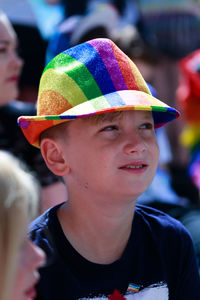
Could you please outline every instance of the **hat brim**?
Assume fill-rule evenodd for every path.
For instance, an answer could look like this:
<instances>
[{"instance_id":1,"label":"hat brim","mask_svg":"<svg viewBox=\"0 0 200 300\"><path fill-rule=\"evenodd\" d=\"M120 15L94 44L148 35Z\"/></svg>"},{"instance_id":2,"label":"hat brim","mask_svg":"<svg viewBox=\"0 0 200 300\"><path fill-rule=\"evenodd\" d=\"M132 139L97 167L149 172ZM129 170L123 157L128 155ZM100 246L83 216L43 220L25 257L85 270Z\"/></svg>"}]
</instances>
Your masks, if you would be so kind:
<instances>
[{"instance_id":1,"label":"hat brim","mask_svg":"<svg viewBox=\"0 0 200 300\"><path fill-rule=\"evenodd\" d=\"M45 130L56 125L79 118L100 114L111 112L128 110L151 111L153 115L154 120L155 128L158 128L179 117L180 113L175 109L167 105L163 102L152 96L144 92L133 90L124 90L122 91L114 92L106 95L95 98L86 102L84 102L66 111L59 115L26 116L22 116L18 118L18 123L22 130L25 136L29 143L36 147L40 148L39 142L40 138L40 134Z\"/></svg>"}]
</instances>

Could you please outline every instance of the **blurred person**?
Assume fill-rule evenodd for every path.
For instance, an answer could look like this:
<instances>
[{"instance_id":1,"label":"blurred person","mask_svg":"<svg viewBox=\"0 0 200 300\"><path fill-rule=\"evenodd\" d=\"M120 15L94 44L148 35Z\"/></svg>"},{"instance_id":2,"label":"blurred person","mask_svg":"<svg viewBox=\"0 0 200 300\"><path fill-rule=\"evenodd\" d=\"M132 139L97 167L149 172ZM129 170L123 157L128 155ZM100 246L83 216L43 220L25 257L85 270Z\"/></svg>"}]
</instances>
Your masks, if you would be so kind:
<instances>
[{"instance_id":1,"label":"blurred person","mask_svg":"<svg viewBox=\"0 0 200 300\"><path fill-rule=\"evenodd\" d=\"M45 63L45 55L47 43L40 33L38 26L38 21L36 17L35 12L33 8L30 0L0 0L0 9L4 11L12 25L17 35L18 39L18 50L25 63L19 80L19 97L22 101L35 103L37 99L37 88L39 83L39 79L43 68Z\"/></svg>"},{"instance_id":2,"label":"blurred person","mask_svg":"<svg viewBox=\"0 0 200 300\"><path fill-rule=\"evenodd\" d=\"M45 261L45 255L42 249L33 244L33 243L27 236L28 223L37 215L38 205L38 185L35 179L24 167L19 160L9 153L0 150L0 234L0 300L9 300L13 299L18 300L31 300L36 296L35 285L39 279L39 274L37 269L43 265Z\"/></svg>"},{"instance_id":3,"label":"blurred person","mask_svg":"<svg viewBox=\"0 0 200 300\"><path fill-rule=\"evenodd\" d=\"M187 0L167 0L163 1L157 0L138 0L137 2L139 14L138 24L137 25L141 35L144 40L150 48L154 49L156 52L174 60L183 58L194 50L199 48L200 42L200 5L199 1Z\"/></svg>"},{"instance_id":4,"label":"blurred person","mask_svg":"<svg viewBox=\"0 0 200 300\"><path fill-rule=\"evenodd\" d=\"M13 29L11 24L8 20L5 14L1 10L0 15L0 38L1 36L0 43L0 55L1 62L0 66L1 90L1 104L7 103L8 99L14 99L18 94L18 88L17 84L22 70L23 62L21 58L17 54L17 40L16 35Z\"/></svg>"},{"instance_id":5,"label":"blurred person","mask_svg":"<svg viewBox=\"0 0 200 300\"><path fill-rule=\"evenodd\" d=\"M30 168L39 181L42 187L41 192L41 212L45 210L53 204L51 201L62 201L66 200L66 190L63 184L58 180L60 179L48 170L39 151L29 146L19 128L16 127L17 122L17 118L19 115L29 113L34 115L36 110L34 105L30 103L26 103L15 100L18 95L18 84L23 64L22 59L18 56L17 51L18 42L16 34L6 15L0 10L0 92L0 149L9 151L24 161ZM57 198L53 196L57 194Z\"/></svg>"}]
</instances>

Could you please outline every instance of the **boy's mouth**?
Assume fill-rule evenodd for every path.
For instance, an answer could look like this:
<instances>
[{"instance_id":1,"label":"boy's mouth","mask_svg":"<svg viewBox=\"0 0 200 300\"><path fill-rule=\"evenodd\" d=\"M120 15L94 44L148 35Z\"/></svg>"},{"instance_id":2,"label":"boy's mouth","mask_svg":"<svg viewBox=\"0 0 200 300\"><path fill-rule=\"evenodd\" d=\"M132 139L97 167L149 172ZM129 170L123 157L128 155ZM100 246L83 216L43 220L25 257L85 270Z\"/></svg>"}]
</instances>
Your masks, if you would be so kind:
<instances>
[{"instance_id":1,"label":"boy's mouth","mask_svg":"<svg viewBox=\"0 0 200 300\"><path fill-rule=\"evenodd\" d=\"M129 165L121 168L134 169L139 169L145 166L143 165L134 165L136 166L132 165Z\"/></svg>"},{"instance_id":2,"label":"boy's mouth","mask_svg":"<svg viewBox=\"0 0 200 300\"><path fill-rule=\"evenodd\" d=\"M119 169L124 170L142 170L146 169L148 165L142 162L143 163L139 162L134 162L136 163L132 163L124 165L120 167L119 168Z\"/></svg>"}]
</instances>

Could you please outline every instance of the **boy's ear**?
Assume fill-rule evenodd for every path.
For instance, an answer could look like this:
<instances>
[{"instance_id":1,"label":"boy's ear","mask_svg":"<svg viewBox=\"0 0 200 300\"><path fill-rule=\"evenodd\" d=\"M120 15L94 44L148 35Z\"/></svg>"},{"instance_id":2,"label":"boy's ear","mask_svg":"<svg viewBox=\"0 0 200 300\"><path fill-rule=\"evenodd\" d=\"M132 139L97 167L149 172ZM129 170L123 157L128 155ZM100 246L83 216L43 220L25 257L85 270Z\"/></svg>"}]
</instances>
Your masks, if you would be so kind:
<instances>
[{"instance_id":1,"label":"boy's ear","mask_svg":"<svg viewBox=\"0 0 200 300\"><path fill-rule=\"evenodd\" d=\"M59 176L62 176L67 174L68 172L69 174L70 169L66 161L66 160L61 151L60 146L57 142L52 139L46 138L44 138L41 142L40 146L42 155L49 169L55 174Z\"/></svg>"}]
</instances>

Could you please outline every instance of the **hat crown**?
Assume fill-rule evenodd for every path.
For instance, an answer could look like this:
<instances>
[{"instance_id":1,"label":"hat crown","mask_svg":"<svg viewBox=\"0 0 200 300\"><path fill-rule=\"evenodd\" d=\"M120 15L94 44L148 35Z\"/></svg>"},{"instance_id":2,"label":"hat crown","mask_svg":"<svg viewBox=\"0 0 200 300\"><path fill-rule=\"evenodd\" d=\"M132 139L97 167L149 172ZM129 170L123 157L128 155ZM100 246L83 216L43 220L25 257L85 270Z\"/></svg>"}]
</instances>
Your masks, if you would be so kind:
<instances>
[{"instance_id":1,"label":"hat crown","mask_svg":"<svg viewBox=\"0 0 200 300\"><path fill-rule=\"evenodd\" d=\"M146 93L151 94L146 83L135 65L128 56L123 53L110 39L94 39L76 46L65 51L56 56L53 60L48 63L43 72L40 82L37 109L37 115L59 115L71 108L95 98L109 94L117 91L132 90L142 91Z\"/></svg>"},{"instance_id":2,"label":"hat crown","mask_svg":"<svg viewBox=\"0 0 200 300\"><path fill-rule=\"evenodd\" d=\"M68 121L93 115L126 110L140 110L151 111L154 120L155 128L161 127L179 116L179 112L152 96L146 83L137 68L128 56L126 56L110 39L94 39L69 49L56 56L46 67L41 77L37 107L37 116L22 116L18 118L18 122L24 134L29 142L36 147L40 146L40 134L49 128Z\"/></svg>"}]
</instances>

